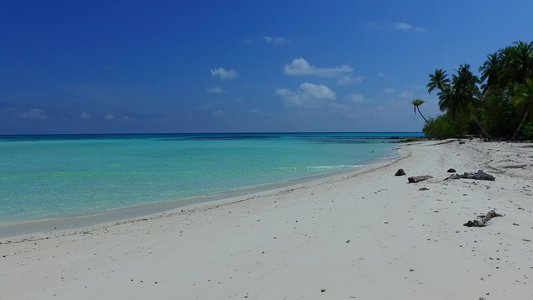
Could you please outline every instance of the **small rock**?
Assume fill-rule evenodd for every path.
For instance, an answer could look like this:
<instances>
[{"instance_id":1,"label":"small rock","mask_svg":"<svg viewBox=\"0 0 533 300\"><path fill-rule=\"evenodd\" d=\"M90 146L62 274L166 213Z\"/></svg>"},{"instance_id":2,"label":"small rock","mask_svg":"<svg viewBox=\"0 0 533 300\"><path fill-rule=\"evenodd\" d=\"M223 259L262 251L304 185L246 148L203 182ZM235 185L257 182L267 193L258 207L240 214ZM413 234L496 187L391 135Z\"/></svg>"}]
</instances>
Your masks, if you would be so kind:
<instances>
[{"instance_id":1,"label":"small rock","mask_svg":"<svg viewBox=\"0 0 533 300\"><path fill-rule=\"evenodd\" d=\"M424 187L422 188L420 188L419 191L426 191L429 189Z\"/></svg>"},{"instance_id":2,"label":"small rock","mask_svg":"<svg viewBox=\"0 0 533 300\"><path fill-rule=\"evenodd\" d=\"M450 168L450 170L449 168L447 172L450 173L456 173L456 170L452 168Z\"/></svg>"},{"instance_id":3,"label":"small rock","mask_svg":"<svg viewBox=\"0 0 533 300\"><path fill-rule=\"evenodd\" d=\"M347 240L346 243L350 243L350 240Z\"/></svg>"},{"instance_id":4,"label":"small rock","mask_svg":"<svg viewBox=\"0 0 533 300\"><path fill-rule=\"evenodd\" d=\"M322 293L326 291L326 289L321 289L321 291Z\"/></svg>"},{"instance_id":5,"label":"small rock","mask_svg":"<svg viewBox=\"0 0 533 300\"><path fill-rule=\"evenodd\" d=\"M405 171L403 169L399 169L395 174L395 176L402 176L406 175Z\"/></svg>"}]
</instances>

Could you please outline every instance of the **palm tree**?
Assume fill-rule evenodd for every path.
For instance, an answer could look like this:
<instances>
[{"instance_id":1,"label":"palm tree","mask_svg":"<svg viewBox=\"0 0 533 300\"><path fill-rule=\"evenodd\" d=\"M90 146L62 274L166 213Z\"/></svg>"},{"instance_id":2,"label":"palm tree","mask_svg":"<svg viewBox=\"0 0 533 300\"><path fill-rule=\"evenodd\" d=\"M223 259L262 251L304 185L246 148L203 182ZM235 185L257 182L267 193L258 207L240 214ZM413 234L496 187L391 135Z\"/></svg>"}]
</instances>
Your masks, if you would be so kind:
<instances>
[{"instance_id":1,"label":"palm tree","mask_svg":"<svg viewBox=\"0 0 533 300\"><path fill-rule=\"evenodd\" d=\"M478 69L481 74L481 81L487 80L487 83L482 85L482 89L485 94L491 89L500 87L500 83L503 70L504 63L503 58L502 51L500 51L487 56L487 59L483 65Z\"/></svg>"},{"instance_id":2,"label":"palm tree","mask_svg":"<svg viewBox=\"0 0 533 300\"><path fill-rule=\"evenodd\" d=\"M533 80L530 78L526 78L526 83L518 86L513 98L512 97L511 103L516 107L522 108L524 112L523 116L520 123L516 129L512 137L513 141L515 139L523 125L531 114L531 111L533 107Z\"/></svg>"},{"instance_id":3,"label":"palm tree","mask_svg":"<svg viewBox=\"0 0 533 300\"><path fill-rule=\"evenodd\" d=\"M461 65L457 71L457 75L453 74L451 84L440 93L439 94L439 109L450 114L453 120L457 120L459 116L469 119L472 118L476 124L485 136L490 139L491 137L481 124L473 112L474 107L481 104L481 94L477 85L481 82L478 77L474 75L469 69L471 65L465 64L466 65Z\"/></svg>"},{"instance_id":4,"label":"palm tree","mask_svg":"<svg viewBox=\"0 0 533 300\"><path fill-rule=\"evenodd\" d=\"M520 41L513 43L513 46L504 49L504 56L505 66L504 70L503 79L509 84L517 83L518 84L525 84L527 78L533 77L533 42L527 43Z\"/></svg>"},{"instance_id":5,"label":"palm tree","mask_svg":"<svg viewBox=\"0 0 533 300\"><path fill-rule=\"evenodd\" d=\"M482 74L481 79L488 81L482 86L485 98L491 93L501 96L501 101L515 106L518 112L522 117L521 121L514 132L512 138L515 139L523 125L530 117L531 113L531 106L528 99L528 84L527 80L533 78L533 42L527 43L519 41L510 46L505 48L493 54L487 56L487 60L479 70Z\"/></svg>"},{"instance_id":6,"label":"palm tree","mask_svg":"<svg viewBox=\"0 0 533 300\"><path fill-rule=\"evenodd\" d=\"M429 74L430 80L426 87L428 88L428 93L430 93L436 88L437 88L442 92L448 88L449 88L449 85L450 81L447 77L447 76L446 72L441 69L436 69L434 74Z\"/></svg>"},{"instance_id":7,"label":"palm tree","mask_svg":"<svg viewBox=\"0 0 533 300\"><path fill-rule=\"evenodd\" d=\"M427 124L428 122L428 121L422 114L419 108L419 106L425 103L425 101L420 99L415 99L410 102L414 107L414 111L416 115L417 110L420 115L424 120Z\"/></svg>"},{"instance_id":8,"label":"palm tree","mask_svg":"<svg viewBox=\"0 0 533 300\"><path fill-rule=\"evenodd\" d=\"M483 81L487 80L487 83L483 87L484 93L493 88L504 89L511 92L517 84L524 84L526 79L533 76L533 42L527 43L521 41L517 41L511 46L501 49L497 52L488 56L483 66L478 69L482 73L481 80Z\"/></svg>"}]
</instances>

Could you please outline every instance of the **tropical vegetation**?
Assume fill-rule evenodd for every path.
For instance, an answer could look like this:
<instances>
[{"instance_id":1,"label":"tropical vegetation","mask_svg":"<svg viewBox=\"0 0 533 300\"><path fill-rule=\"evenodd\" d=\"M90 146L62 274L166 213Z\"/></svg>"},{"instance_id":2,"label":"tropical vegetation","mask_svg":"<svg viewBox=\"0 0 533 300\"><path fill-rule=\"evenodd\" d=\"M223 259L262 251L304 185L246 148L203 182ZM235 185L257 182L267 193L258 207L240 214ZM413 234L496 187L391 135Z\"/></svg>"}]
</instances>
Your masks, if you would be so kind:
<instances>
[{"instance_id":1,"label":"tropical vegetation","mask_svg":"<svg viewBox=\"0 0 533 300\"><path fill-rule=\"evenodd\" d=\"M426 122L423 131L428 137L437 138L457 137L469 135L477 135L489 139L495 138L512 139L533 139L533 42L528 43L519 41L488 55L483 65L478 69L480 76L476 76L471 70L468 64L460 65L450 78L445 70L437 69L429 76L429 82L426 86L428 93L437 92L439 109L444 114L428 120L420 113L419 106L423 104L424 100L416 99L410 102Z\"/></svg>"}]
</instances>

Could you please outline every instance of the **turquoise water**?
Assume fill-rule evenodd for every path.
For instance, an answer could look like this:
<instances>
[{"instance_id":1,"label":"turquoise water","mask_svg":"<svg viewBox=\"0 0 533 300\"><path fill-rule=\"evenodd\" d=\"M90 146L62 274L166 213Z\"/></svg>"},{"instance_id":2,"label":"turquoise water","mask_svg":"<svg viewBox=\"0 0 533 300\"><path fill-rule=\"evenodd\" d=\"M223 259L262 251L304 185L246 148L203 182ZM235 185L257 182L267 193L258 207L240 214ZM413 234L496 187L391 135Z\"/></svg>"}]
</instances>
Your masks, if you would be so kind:
<instances>
[{"instance_id":1,"label":"turquoise water","mask_svg":"<svg viewBox=\"0 0 533 300\"><path fill-rule=\"evenodd\" d=\"M261 134L171 134L149 135L69 135L47 136L4 136L0 138L0 224L98 213L115 209L168 201L174 201L307 177L352 169L384 159L391 159L396 156L393 148L398 147L388 137L422 136L420 133L312 133L298 134L265 133Z\"/></svg>"}]
</instances>

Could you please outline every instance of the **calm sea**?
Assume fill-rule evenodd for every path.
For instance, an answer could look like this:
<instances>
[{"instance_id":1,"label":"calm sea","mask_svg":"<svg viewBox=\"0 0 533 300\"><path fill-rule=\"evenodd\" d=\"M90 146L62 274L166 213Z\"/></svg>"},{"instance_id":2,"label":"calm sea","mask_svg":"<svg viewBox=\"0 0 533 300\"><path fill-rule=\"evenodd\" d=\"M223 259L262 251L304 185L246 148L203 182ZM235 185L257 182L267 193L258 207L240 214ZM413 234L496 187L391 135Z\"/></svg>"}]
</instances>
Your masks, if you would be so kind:
<instances>
[{"instance_id":1,"label":"calm sea","mask_svg":"<svg viewBox=\"0 0 533 300\"><path fill-rule=\"evenodd\" d=\"M366 165L396 158L394 137L423 136L418 133L233 133L229 134L72 135L0 136L0 225L20 222L94 214L117 209L170 201L184 201L193 197L210 195L353 169Z\"/></svg>"}]
</instances>

